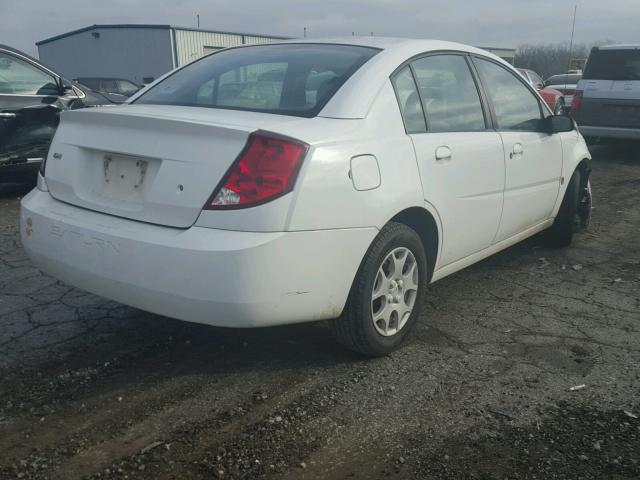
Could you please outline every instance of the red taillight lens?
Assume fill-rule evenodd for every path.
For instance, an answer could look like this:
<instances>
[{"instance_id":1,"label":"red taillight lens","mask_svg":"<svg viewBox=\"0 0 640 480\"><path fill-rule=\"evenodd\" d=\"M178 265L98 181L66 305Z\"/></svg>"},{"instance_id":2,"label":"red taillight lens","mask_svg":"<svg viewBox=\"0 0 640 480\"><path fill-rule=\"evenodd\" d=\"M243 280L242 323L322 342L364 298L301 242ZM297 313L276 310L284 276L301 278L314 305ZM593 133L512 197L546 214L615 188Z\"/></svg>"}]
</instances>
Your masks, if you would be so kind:
<instances>
[{"instance_id":1,"label":"red taillight lens","mask_svg":"<svg viewBox=\"0 0 640 480\"><path fill-rule=\"evenodd\" d=\"M572 104L572 112L575 112L574 113L579 111L582 105L583 97L583 92L580 90L576 90L573 97Z\"/></svg>"},{"instance_id":2,"label":"red taillight lens","mask_svg":"<svg viewBox=\"0 0 640 480\"><path fill-rule=\"evenodd\" d=\"M244 208L265 203L290 192L293 188L299 170L309 145L298 141L266 132L259 131L251 134L243 151L229 169L203 209L225 209Z\"/></svg>"}]
</instances>

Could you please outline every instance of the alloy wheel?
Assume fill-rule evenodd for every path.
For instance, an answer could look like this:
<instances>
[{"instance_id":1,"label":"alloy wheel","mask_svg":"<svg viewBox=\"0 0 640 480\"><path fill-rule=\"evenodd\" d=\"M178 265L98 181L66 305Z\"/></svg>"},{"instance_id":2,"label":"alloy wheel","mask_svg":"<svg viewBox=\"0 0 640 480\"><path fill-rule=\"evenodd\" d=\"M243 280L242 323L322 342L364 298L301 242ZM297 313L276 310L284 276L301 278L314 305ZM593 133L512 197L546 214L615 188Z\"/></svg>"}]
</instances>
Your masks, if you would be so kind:
<instances>
[{"instance_id":1,"label":"alloy wheel","mask_svg":"<svg viewBox=\"0 0 640 480\"><path fill-rule=\"evenodd\" d=\"M377 271L373 287L371 301L371 310L374 327L378 333L384 336L392 336L398 333L405 325L410 316L415 304L419 282L419 272L415 256L408 248L398 247L393 250L385 257Z\"/></svg>"}]
</instances>

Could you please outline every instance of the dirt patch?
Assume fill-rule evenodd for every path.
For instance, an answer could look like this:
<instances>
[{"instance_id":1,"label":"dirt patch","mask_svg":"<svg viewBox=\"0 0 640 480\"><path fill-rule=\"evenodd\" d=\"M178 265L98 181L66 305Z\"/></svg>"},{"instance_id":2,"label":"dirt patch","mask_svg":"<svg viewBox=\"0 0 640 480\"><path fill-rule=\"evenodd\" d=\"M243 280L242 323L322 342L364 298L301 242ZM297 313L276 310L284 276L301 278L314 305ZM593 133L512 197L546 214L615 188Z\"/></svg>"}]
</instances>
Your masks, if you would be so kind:
<instances>
[{"instance_id":1,"label":"dirt patch","mask_svg":"<svg viewBox=\"0 0 640 480\"><path fill-rule=\"evenodd\" d=\"M413 472L417 478L436 478L492 480L527 478L554 479L636 479L640 477L640 422L633 413L620 410L603 412L584 407L577 407L567 402L560 402L557 408L550 410L547 417L541 422L523 427L516 426L510 417L503 417L505 423L480 435L472 431L449 439L435 450L416 450ZM420 438L415 438L415 445L424 445Z\"/></svg>"}]
</instances>

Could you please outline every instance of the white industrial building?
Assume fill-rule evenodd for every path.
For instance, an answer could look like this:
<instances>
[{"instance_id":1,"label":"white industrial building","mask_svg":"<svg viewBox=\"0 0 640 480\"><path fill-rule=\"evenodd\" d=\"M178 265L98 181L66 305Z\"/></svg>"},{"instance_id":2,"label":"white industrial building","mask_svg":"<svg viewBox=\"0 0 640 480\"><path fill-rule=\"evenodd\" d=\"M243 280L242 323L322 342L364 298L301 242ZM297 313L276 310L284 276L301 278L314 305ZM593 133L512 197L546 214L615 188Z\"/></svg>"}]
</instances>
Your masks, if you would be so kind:
<instances>
[{"instance_id":1,"label":"white industrial building","mask_svg":"<svg viewBox=\"0 0 640 480\"><path fill-rule=\"evenodd\" d=\"M249 44L259 44L288 39L284 37L256 34L236 33L180 27L167 25L129 24L111 24L107 25L94 25L49 38L36 43L40 60L68 78L97 77L107 77L128 79L138 84L148 83L172 69L191 62L205 55L224 48ZM484 48L512 63L515 55L515 49L501 48Z\"/></svg>"},{"instance_id":2,"label":"white industrial building","mask_svg":"<svg viewBox=\"0 0 640 480\"><path fill-rule=\"evenodd\" d=\"M172 69L183 65L212 52L224 48L248 44L260 44L285 39L285 37L255 34L235 33L179 27L168 25L113 24L111 25L94 25L49 38L36 43L40 60L68 78L89 77L111 77L128 79L138 84L147 83Z\"/></svg>"}]
</instances>

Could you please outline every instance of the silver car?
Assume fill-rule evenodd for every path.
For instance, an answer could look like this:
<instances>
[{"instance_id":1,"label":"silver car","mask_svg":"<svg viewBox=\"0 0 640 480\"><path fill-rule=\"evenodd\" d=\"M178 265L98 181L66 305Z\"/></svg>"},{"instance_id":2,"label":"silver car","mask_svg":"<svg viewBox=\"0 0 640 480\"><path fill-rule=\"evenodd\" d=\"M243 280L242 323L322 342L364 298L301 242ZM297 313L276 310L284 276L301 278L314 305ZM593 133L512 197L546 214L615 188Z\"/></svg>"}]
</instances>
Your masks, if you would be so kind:
<instances>
[{"instance_id":1,"label":"silver car","mask_svg":"<svg viewBox=\"0 0 640 480\"><path fill-rule=\"evenodd\" d=\"M586 137L614 138L623 139L640 139L640 45L612 45L614 46L593 47L582 78L578 83L572 105L573 116L578 124L581 132Z\"/></svg>"}]
</instances>

